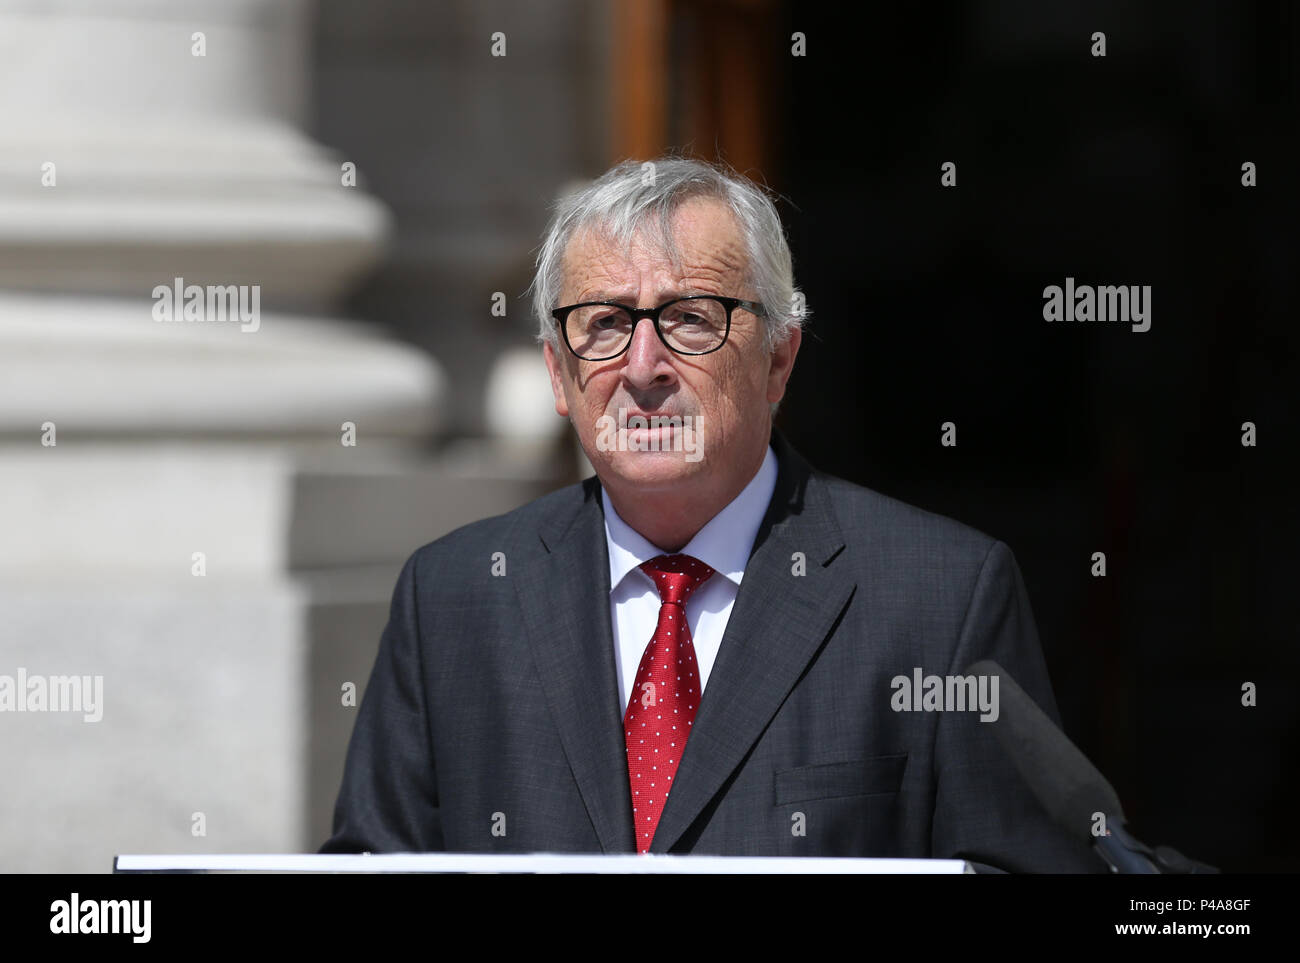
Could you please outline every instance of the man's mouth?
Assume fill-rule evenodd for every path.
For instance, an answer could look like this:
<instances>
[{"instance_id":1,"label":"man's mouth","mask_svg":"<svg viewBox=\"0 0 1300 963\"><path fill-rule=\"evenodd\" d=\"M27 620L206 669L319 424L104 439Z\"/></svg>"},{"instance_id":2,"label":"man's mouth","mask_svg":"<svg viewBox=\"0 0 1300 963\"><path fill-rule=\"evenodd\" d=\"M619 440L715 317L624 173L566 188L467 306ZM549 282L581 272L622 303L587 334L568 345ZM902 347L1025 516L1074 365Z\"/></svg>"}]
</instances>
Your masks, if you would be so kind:
<instances>
[{"instance_id":1,"label":"man's mouth","mask_svg":"<svg viewBox=\"0 0 1300 963\"><path fill-rule=\"evenodd\" d=\"M620 409L619 422L619 428L623 430L634 430L679 427L686 423L686 417L668 412L645 413L638 411L629 411L625 409ZM629 423L636 419L640 420L630 429Z\"/></svg>"}]
</instances>

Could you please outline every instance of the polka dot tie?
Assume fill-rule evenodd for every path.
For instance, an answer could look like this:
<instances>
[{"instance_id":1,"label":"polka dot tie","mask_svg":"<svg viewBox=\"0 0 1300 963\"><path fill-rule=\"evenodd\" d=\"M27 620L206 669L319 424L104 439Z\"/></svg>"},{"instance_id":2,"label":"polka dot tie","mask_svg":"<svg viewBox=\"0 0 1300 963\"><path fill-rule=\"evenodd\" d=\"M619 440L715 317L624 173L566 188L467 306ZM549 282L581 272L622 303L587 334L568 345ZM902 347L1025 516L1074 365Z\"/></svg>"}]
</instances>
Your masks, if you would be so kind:
<instances>
[{"instance_id":1,"label":"polka dot tie","mask_svg":"<svg viewBox=\"0 0 1300 963\"><path fill-rule=\"evenodd\" d=\"M642 657L624 718L630 785L638 851L644 853L649 850L699 704L701 692L694 649L684 607L691 593L715 573L713 569L699 560L681 553L659 556L639 566L654 580L662 599L656 630Z\"/></svg>"}]
</instances>

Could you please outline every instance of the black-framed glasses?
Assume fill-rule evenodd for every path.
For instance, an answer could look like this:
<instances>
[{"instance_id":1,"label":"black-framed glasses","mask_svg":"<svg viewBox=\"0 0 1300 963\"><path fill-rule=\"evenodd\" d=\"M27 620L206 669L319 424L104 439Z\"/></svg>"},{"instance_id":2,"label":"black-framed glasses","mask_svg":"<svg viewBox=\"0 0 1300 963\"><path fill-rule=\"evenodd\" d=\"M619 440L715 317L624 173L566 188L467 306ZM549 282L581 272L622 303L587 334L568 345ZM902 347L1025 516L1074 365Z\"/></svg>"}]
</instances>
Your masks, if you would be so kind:
<instances>
[{"instance_id":1,"label":"black-framed glasses","mask_svg":"<svg viewBox=\"0 0 1300 963\"><path fill-rule=\"evenodd\" d=\"M636 325L643 317L651 320L660 339L670 350L683 355L702 355L718 350L728 339L733 311L739 306L761 317L766 317L766 309L759 303L725 296L698 295L675 299L655 308L639 309L612 301L585 302L555 309L551 312L560 327L569 350L581 360L600 361L616 358L628 349Z\"/></svg>"}]
</instances>

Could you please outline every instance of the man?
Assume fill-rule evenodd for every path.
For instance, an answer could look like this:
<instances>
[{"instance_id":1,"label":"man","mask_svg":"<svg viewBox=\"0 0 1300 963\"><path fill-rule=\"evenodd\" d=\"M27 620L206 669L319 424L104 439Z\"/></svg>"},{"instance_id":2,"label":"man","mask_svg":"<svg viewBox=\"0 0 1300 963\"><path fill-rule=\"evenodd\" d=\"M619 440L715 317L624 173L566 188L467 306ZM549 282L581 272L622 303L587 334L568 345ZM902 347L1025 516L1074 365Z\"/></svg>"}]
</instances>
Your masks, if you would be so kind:
<instances>
[{"instance_id":1,"label":"man","mask_svg":"<svg viewBox=\"0 0 1300 963\"><path fill-rule=\"evenodd\" d=\"M759 855L948 857L1010 871L1090 871L1101 865L1084 845L1063 837L1030 795L979 713L900 699L899 677L958 674L983 657L995 659L1054 717L1056 712L1023 582L1008 547L965 526L813 470L771 426L802 341L790 256L777 212L764 192L744 179L699 162L669 158L648 165L622 164L559 204L538 258L534 297L557 413L570 419L597 475L504 515L466 526L415 552L401 572L375 667L356 722L331 837L322 851L657 852Z\"/></svg>"}]
</instances>

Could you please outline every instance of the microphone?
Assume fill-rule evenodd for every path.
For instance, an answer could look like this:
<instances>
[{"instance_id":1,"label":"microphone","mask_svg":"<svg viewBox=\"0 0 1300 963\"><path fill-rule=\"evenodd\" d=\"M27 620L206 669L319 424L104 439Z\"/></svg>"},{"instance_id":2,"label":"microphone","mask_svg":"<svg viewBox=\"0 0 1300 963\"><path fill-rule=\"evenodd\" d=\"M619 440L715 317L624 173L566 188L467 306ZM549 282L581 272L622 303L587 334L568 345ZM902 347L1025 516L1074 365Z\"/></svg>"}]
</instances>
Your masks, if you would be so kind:
<instances>
[{"instance_id":1,"label":"microphone","mask_svg":"<svg viewBox=\"0 0 1300 963\"><path fill-rule=\"evenodd\" d=\"M997 738L1036 797L1054 821L1068 833L1077 837L1086 834L1097 852L1115 874L1169 874L1218 873L1218 869L1189 859L1169 847L1150 847L1135 838L1127 829L1120 800L1111 784L997 662L984 659L967 668L967 673L999 678L999 716L994 725ZM1105 835L1097 835L1092 831L1099 814L1104 818Z\"/></svg>"}]
</instances>

